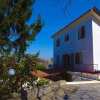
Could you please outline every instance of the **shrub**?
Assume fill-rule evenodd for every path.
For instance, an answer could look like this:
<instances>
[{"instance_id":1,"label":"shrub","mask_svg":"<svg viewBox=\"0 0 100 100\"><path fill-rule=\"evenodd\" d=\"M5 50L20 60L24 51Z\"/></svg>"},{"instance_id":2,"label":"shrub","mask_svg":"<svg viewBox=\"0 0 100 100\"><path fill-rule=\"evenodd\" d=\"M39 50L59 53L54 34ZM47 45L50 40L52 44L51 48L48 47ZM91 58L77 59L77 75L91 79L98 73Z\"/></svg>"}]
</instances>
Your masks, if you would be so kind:
<instances>
[{"instance_id":1,"label":"shrub","mask_svg":"<svg viewBox=\"0 0 100 100\"><path fill-rule=\"evenodd\" d=\"M36 67L37 70L39 70L43 71L47 68L42 64L37 64Z\"/></svg>"},{"instance_id":2,"label":"shrub","mask_svg":"<svg viewBox=\"0 0 100 100\"><path fill-rule=\"evenodd\" d=\"M49 82L47 79L39 79L37 83L39 86L47 85Z\"/></svg>"},{"instance_id":3,"label":"shrub","mask_svg":"<svg viewBox=\"0 0 100 100\"><path fill-rule=\"evenodd\" d=\"M11 96L10 91L8 87L9 86L1 85L0 83L0 97L1 99L0 100L4 100L10 97Z\"/></svg>"}]
</instances>

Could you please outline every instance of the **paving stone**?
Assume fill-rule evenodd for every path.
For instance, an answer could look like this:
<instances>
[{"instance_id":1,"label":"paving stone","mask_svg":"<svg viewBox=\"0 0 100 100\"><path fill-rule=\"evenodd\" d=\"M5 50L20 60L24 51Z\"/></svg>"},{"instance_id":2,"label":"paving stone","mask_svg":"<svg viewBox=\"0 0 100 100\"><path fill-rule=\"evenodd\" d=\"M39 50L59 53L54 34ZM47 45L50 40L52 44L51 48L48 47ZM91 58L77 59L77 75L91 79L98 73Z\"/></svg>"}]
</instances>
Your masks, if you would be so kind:
<instances>
[{"instance_id":1,"label":"paving stone","mask_svg":"<svg viewBox=\"0 0 100 100\"><path fill-rule=\"evenodd\" d=\"M78 88L77 92L73 93L75 94L70 95L70 96L68 100L100 100L100 84L86 84L82 85L82 84L77 86L79 86L79 90ZM74 84L74 86L75 86L75 85Z\"/></svg>"}]
</instances>

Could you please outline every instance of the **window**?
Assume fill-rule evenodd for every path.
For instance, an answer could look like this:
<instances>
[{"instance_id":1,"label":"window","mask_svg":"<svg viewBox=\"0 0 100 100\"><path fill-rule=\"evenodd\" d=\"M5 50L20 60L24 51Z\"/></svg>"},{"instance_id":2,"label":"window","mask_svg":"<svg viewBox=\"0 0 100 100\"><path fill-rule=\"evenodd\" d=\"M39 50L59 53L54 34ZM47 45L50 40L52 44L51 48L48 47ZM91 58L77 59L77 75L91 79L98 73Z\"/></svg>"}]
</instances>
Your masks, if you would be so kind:
<instances>
[{"instance_id":1,"label":"window","mask_svg":"<svg viewBox=\"0 0 100 100\"><path fill-rule=\"evenodd\" d=\"M60 39L57 39L56 42L56 46L59 47L60 45Z\"/></svg>"},{"instance_id":2,"label":"window","mask_svg":"<svg viewBox=\"0 0 100 100\"><path fill-rule=\"evenodd\" d=\"M85 38L85 26L82 26L79 31L78 34L78 39L81 39Z\"/></svg>"},{"instance_id":3,"label":"window","mask_svg":"<svg viewBox=\"0 0 100 100\"><path fill-rule=\"evenodd\" d=\"M74 53L70 54L71 61L71 65L74 65L74 54L72 54Z\"/></svg>"},{"instance_id":4,"label":"window","mask_svg":"<svg viewBox=\"0 0 100 100\"><path fill-rule=\"evenodd\" d=\"M82 62L82 54L80 53L76 53L75 58L75 64L81 64Z\"/></svg>"},{"instance_id":5,"label":"window","mask_svg":"<svg viewBox=\"0 0 100 100\"><path fill-rule=\"evenodd\" d=\"M63 57L63 65L64 67L70 65L70 55L66 54L64 54Z\"/></svg>"},{"instance_id":6,"label":"window","mask_svg":"<svg viewBox=\"0 0 100 100\"><path fill-rule=\"evenodd\" d=\"M65 42L69 41L69 35L67 35L69 34L65 35L64 40Z\"/></svg>"},{"instance_id":7,"label":"window","mask_svg":"<svg viewBox=\"0 0 100 100\"><path fill-rule=\"evenodd\" d=\"M59 66L60 62L59 64L60 60L60 56L58 54L56 57L56 66L59 67Z\"/></svg>"},{"instance_id":8,"label":"window","mask_svg":"<svg viewBox=\"0 0 100 100\"><path fill-rule=\"evenodd\" d=\"M58 62L59 62L60 56L58 54L56 59L57 61Z\"/></svg>"}]
</instances>

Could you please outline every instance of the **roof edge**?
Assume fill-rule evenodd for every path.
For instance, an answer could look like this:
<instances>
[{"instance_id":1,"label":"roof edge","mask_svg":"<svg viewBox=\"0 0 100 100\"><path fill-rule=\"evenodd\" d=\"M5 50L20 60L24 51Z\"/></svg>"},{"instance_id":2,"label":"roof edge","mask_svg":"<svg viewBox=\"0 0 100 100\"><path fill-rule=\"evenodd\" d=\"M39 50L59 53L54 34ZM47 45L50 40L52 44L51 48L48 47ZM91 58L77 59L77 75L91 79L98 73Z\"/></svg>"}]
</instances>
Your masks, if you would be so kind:
<instances>
[{"instance_id":1,"label":"roof edge","mask_svg":"<svg viewBox=\"0 0 100 100\"><path fill-rule=\"evenodd\" d=\"M60 32L67 28L75 22L86 15L87 14L91 12L95 12L96 14L100 15L100 11L97 7L93 7L91 8L80 16L74 20L69 23L70 24L64 25L66 26L62 28L58 31L54 33L51 37L52 38L53 38L59 34L62 33Z\"/></svg>"}]
</instances>

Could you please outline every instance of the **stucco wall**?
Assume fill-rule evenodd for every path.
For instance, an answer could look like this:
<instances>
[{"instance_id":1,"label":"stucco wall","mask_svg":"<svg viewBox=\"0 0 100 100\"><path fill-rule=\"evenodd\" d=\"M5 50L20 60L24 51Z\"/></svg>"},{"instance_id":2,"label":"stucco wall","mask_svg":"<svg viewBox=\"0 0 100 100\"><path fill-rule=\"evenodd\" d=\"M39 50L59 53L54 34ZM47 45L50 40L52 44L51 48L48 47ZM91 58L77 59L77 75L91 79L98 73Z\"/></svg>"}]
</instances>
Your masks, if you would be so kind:
<instances>
[{"instance_id":1,"label":"stucco wall","mask_svg":"<svg viewBox=\"0 0 100 100\"><path fill-rule=\"evenodd\" d=\"M98 25L93 19L92 23L93 33L93 52L94 64L98 65L93 68L96 70L100 70L100 25Z\"/></svg>"},{"instance_id":2,"label":"stucco wall","mask_svg":"<svg viewBox=\"0 0 100 100\"><path fill-rule=\"evenodd\" d=\"M78 65L74 64L74 68L77 70L92 70L92 67L88 65L93 64L93 53L92 38L92 18L90 18L92 17L88 18L85 20L79 23L80 24L74 27L75 28L68 30L70 31L64 32L62 30L62 34L59 35L54 38L54 64L58 64L61 68L62 66L62 55L67 53L68 54L80 52L84 53L83 54L83 63L80 65ZM86 37L84 39L78 40L78 32L81 26L83 26L84 25L86 29ZM56 42L57 38L60 38L61 43L60 47L56 47ZM69 34L69 41L67 42L64 41L64 38L65 34ZM57 61L57 55L61 56L60 57L60 59L61 60Z\"/></svg>"}]
</instances>

